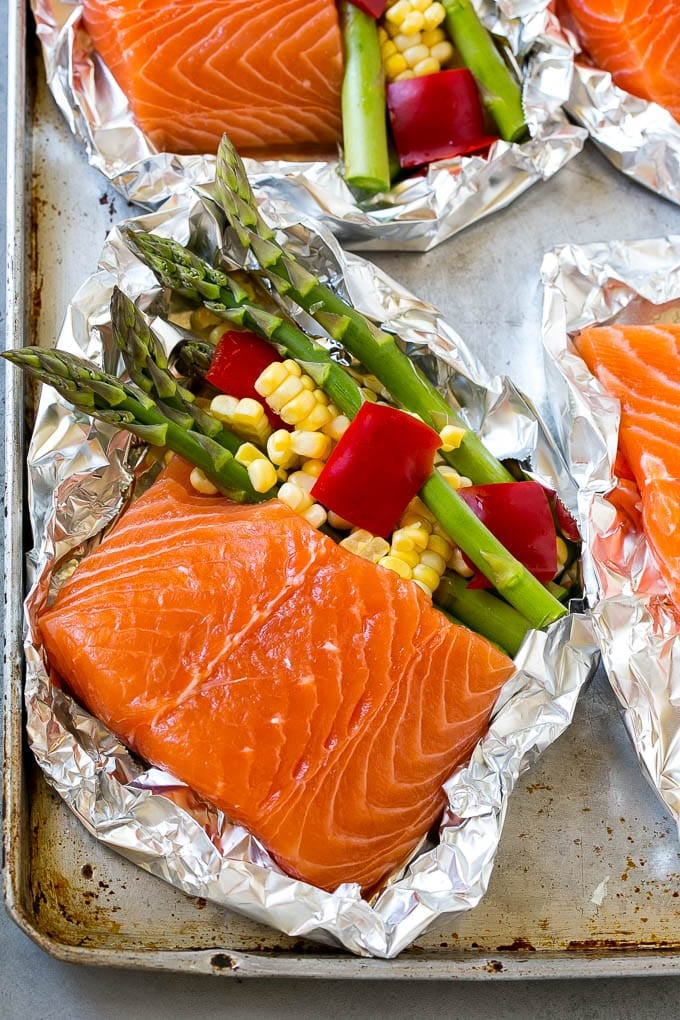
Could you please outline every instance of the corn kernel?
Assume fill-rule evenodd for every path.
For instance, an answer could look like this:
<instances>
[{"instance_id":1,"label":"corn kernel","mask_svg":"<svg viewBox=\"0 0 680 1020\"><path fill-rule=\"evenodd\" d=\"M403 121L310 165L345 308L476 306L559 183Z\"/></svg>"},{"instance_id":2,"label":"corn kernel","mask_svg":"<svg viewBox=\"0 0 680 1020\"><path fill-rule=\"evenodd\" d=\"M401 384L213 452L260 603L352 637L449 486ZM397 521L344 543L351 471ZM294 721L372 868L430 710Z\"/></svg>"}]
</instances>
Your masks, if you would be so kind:
<instances>
[{"instance_id":1,"label":"corn kernel","mask_svg":"<svg viewBox=\"0 0 680 1020\"><path fill-rule=\"evenodd\" d=\"M207 495L215 495L218 491L217 487L207 478L201 469L195 467L191 472L190 477L190 482L193 488L199 493Z\"/></svg>"},{"instance_id":2,"label":"corn kernel","mask_svg":"<svg viewBox=\"0 0 680 1020\"><path fill-rule=\"evenodd\" d=\"M419 563L413 570L413 579L423 582L433 593L440 583L440 575L432 567Z\"/></svg>"},{"instance_id":3,"label":"corn kernel","mask_svg":"<svg viewBox=\"0 0 680 1020\"><path fill-rule=\"evenodd\" d=\"M389 551L389 543L385 540L372 534L364 529L355 529L352 533L340 541L339 545L344 548L363 558L375 563L386 556ZM329 525L331 522L331 513L328 517Z\"/></svg>"},{"instance_id":4,"label":"corn kernel","mask_svg":"<svg viewBox=\"0 0 680 1020\"><path fill-rule=\"evenodd\" d=\"M303 391L303 386L300 378L290 374L276 389L265 398L269 406L278 413L282 408L286 404Z\"/></svg>"},{"instance_id":5,"label":"corn kernel","mask_svg":"<svg viewBox=\"0 0 680 1020\"><path fill-rule=\"evenodd\" d=\"M425 518L420 516L418 512L409 508L405 511L400 520L400 526L404 528L416 527L421 528L429 535L431 528L431 522Z\"/></svg>"},{"instance_id":6,"label":"corn kernel","mask_svg":"<svg viewBox=\"0 0 680 1020\"><path fill-rule=\"evenodd\" d=\"M425 28L430 30L439 26L446 19L446 12L444 6L438 0L434 0L423 13L423 21Z\"/></svg>"},{"instance_id":7,"label":"corn kernel","mask_svg":"<svg viewBox=\"0 0 680 1020\"><path fill-rule=\"evenodd\" d=\"M304 519L315 528L321 528L326 522L327 517L326 510L318 503L313 503L308 509L301 514Z\"/></svg>"},{"instance_id":8,"label":"corn kernel","mask_svg":"<svg viewBox=\"0 0 680 1020\"><path fill-rule=\"evenodd\" d=\"M210 413L219 420L226 422L230 422L233 414L238 404L237 398L224 394L220 394L211 400L210 409Z\"/></svg>"},{"instance_id":9,"label":"corn kernel","mask_svg":"<svg viewBox=\"0 0 680 1020\"><path fill-rule=\"evenodd\" d=\"M389 554L382 557L378 562L382 567L392 570L404 579L409 580L412 576L412 570L404 561Z\"/></svg>"},{"instance_id":10,"label":"corn kernel","mask_svg":"<svg viewBox=\"0 0 680 1020\"><path fill-rule=\"evenodd\" d=\"M349 418L344 415L336 415L327 425L323 427L322 432L332 440L337 441L340 439L350 424Z\"/></svg>"},{"instance_id":11,"label":"corn kernel","mask_svg":"<svg viewBox=\"0 0 680 1020\"><path fill-rule=\"evenodd\" d=\"M403 51L402 55L409 67L413 69L417 63L429 57L429 50L424 45L414 45Z\"/></svg>"},{"instance_id":12,"label":"corn kernel","mask_svg":"<svg viewBox=\"0 0 680 1020\"><path fill-rule=\"evenodd\" d=\"M557 561L558 572L563 569L566 564L568 557L568 548L563 539L559 536L556 537Z\"/></svg>"},{"instance_id":13,"label":"corn kernel","mask_svg":"<svg viewBox=\"0 0 680 1020\"><path fill-rule=\"evenodd\" d=\"M428 30L421 33L421 42L431 49L436 45L446 40L446 33L440 28L433 28L435 29Z\"/></svg>"},{"instance_id":14,"label":"corn kernel","mask_svg":"<svg viewBox=\"0 0 680 1020\"><path fill-rule=\"evenodd\" d=\"M320 475L326 465L322 460L310 458L310 459L304 461L301 466L301 470L316 479Z\"/></svg>"},{"instance_id":15,"label":"corn kernel","mask_svg":"<svg viewBox=\"0 0 680 1020\"><path fill-rule=\"evenodd\" d=\"M445 557L431 550L427 549L421 553L420 559L420 563L425 566L429 567L436 571L441 577L446 567L446 561L449 556ZM449 550L446 551L450 554Z\"/></svg>"},{"instance_id":16,"label":"corn kernel","mask_svg":"<svg viewBox=\"0 0 680 1020\"><path fill-rule=\"evenodd\" d=\"M418 520L429 522L431 526L435 524L436 518L422 500L418 497L414 497L407 506L407 513L416 515Z\"/></svg>"},{"instance_id":17,"label":"corn kernel","mask_svg":"<svg viewBox=\"0 0 680 1020\"><path fill-rule=\"evenodd\" d=\"M316 406L316 401L312 392L306 389L302 389L294 398L290 400L280 408L279 414L281 418L286 424L295 425L304 420L313 410Z\"/></svg>"},{"instance_id":18,"label":"corn kernel","mask_svg":"<svg viewBox=\"0 0 680 1020\"><path fill-rule=\"evenodd\" d=\"M468 566L459 547L454 547L448 562L448 564L455 572L464 577L469 577L474 574L474 570Z\"/></svg>"},{"instance_id":19,"label":"corn kernel","mask_svg":"<svg viewBox=\"0 0 680 1020\"><path fill-rule=\"evenodd\" d=\"M291 448L294 453L306 459L324 460L329 456L331 445L331 438L321 432L311 432L296 430L291 435Z\"/></svg>"},{"instance_id":20,"label":"corn kernel","mask_svg":"<svg viewBox=\"0 0 680 1020\"><path fill-rule=\"evenodd\" d=\"M443 479L452 489L457 490L462 487L462 476L452 467L446 464L444 464L437 469Z\"/></svg>"},{"instance_id":21,"label":"corn kernel","mask_svg":"<svg viewBox=\"0 0 680 1020\"><path fill-rule=\"evenodd\" d=\"M414 35L397 34L393 38L394 44L399 52L401 52L421 43L421 38L419 33L418 33Z\"/></svg>"},{"instance_id":22,"label":"corn kernel","mask_svg":"<svg viewBox=\"0 0 680 1020\"><path fill-rule=\"evenodd\" d=\"M449 452L459 448L465 435L467 430L461 426L447 425L440 430L441 445L440 449L446 452Z\"/></svg>"},{"instance_id":23,"label":"corn kernel","mask_svg":"<svg viewBox=\"0 0 680 1020\"><path fill-rule=\"evenodd\" d=\"M392 545L389 556L399 559L408 565L412 570L417 567L420 561L420 554L414 549L410 551L402 549L396 550Z\"/></svg>"},{"instance_id":24,"label":"corn kernel","mask_svg":"<svg viewBox=\"0 0 680 1020\"><path fill-rule=\"evenodd\" d=\"M286 359L282 363L287 370L289 375L295 376L299 378L303 375L302 369L298 362L297 362L292 359Z\"/></svg>"},{"instance_id":25,"label":"corn kernel","mask_svg":"<svg viewBox=\"0 0 680 1020\"><path fill-rule=\"evenodd\" d=\"M405 35L411 35L419 34L422 29L426 26L426 18L420 11L412 10L404 19L401 24L401 33Z\"/></svg>"},{"instance_id":26,"label":"corn kernel","mask_svg":"<svg viewBox=\"0 0 680 1020\"><path fill-rule=\"evenodd\" d=\"M352 528L352 524L344 518L332 511L328 511L327 519L330 526L338 530L347 530ZM387 547L389 551L389 545ZM385 553L381 553L382 556Z\"/></svg>"},{"instance_id":27,"label":"corn kernel","mask_svg":"<svg viewBox=\"0 0 680 1020\"><path fill-rule=\"evenodd\" d=\"M332 417L326 405L317 402L309 415L301 421L297 423L298 430L312 432L321 430L326 425L330 422Z\"/></svg>"},{"instance_id":28,"label":"corn kernel","mask_svg":"<svg viewBox=\"0 0 680 1020\"><path fill-rule=\"evenodd\" d=\"M381 53L384 62L390 57L398 52L398 51L394 43L391 39L387 38L387 40L381 44Z\"/></svg>"},{"instance_id":29,"label":"corn kernel","mask_svg":"<svg viewBox=\"0 0 680 1020\"><path fill-rule=\"evenodd\" d=\"M253 444L249 442L244 442L239 448L233 458L239 463L247 467L254 462L261 459L266 459L264 454Z\"/></svg>"},{"instance_id":30,"label":"corn kernel","mask_svg":"<svg viewBox=\"0 0 680 1020\"><path fill-rule=\"evenodd\" d=\"M409 534L407 528L400 528L393 533L391 537L391 549L394 551L398 551L413 552L415 549L415 545L412 538Z\"/></svg>"},{"instance_id":31,"label":"corn kernel","mask_svg":"<svg viewBox=\"0 0 680 1020\"><path fill-rule=\"evenodd\" d=\"M382 48L389 40L389 36L385 28L381 24L378 27L378 35L379 41Z\"/></svg>"},{"instance_id":32,"label":"corn kernel","mask_svg":"<svg viewBox=\"0 0 680 1020\"><path fill-rule=\"evenodd\" d=\"M388 79L393 79L399 74L403 72L408 66L403 54L396 52L384 61L384 67L385 73Z\"/></svg>"},{"instance_id":33,"label":"corn kernel","mask_svg":"<svg viewBox=\"0 0 680 1020\"><path fill-rule=\"evenodd\" d=\"M289 373L283 362L273 362L261 372L254 384L254 388L258 394L264 397L268 396L276 390L288 377Z\"/></svg>"},{"instance_id":34,"label":"corn kernel","mask_svg":"<svg viewBox=\"0 0 680 1020\"><path fill-rule=\"evenodd\" d=\"M277 471L273 464L266 458L262 456L248 465L247 469L250 481L256 492L263 493L267 492L275 486L277 481Z\"/></svg>"},{"instance_id":35,"label":"corn kernel","mask_svg":"<svg viewBox=\"0 0 680 1020\"><path fill-rule=\"evenodd\" d=\"M430 537L430 528L426 521L415 521L401 529L401 530L407 533L415 549L422 553L427 548Z\"/></svg>"},{"instance_id":36,"label":"corn kernel","mask_svg":"<svg viewBox=\"0 0 680 1020\"><path fill-rule=\"evenodd\" d=\"M431 598L433 593L431 589L425 584L421 581L415 578L412 579L414 584L418 586L427 596Z\"/></svg>"},{"instance_id":37,"label":"corn kernel","mask_svg":"<svg viewBox=\"0 0 680 1020\"><path fill-rule=\"evenodd\" d=\"M236 424L244 424L256 426L260 421L266 417L263 406L256 400L252 398L243 398L238 401L237 405L232 414L232 422Z\"/></svg>"},{"instance_id":38,"label":"corn kernel","mask_svg":"<svg viewBox=\"0 0 680 1020\"><path fill-rule=\"evenodd\" d=\"M439 62L430 55L426 58L419 61L413 68L414 76L419 77L437 73L441 70Z\"/></svg>"},{"instance_id":39,"label":"corn kernel","mask_svg":"<svg viewBox=\"0 0 680 1020\"><path fill-rule=\"evenodd\" d=\"M272 462L279 467L287 468L295 462L296 458L295 452L292 450L290 433L282 428L272 433L267 441L267 455Z\"/></svg>"},{"instance_id":40,"label":"corn kernel","mask_svg":"<svg viewBox=\"0 0 680 1020\"><path fill-rule=\"evenodd\" d=\"M315 477L301 470L299 470L289 473L288 480L291 484L295 484L305 492L310 493L312 488L316 481Z\"/></svg>"},{"instance_id":41,"label":"corn kernel","mask_svg":"<svg viewBox=\"0 0 680 1020\"><path fill-rule=\"evenodd\" d=\"M297 486L287 481L281 485L278 491L278 498L296 512L301 513L310 508L314 501L310 495Z\"/></svg>"},{"instance_id":42,"label":"corn kernel","mask_svg":"<svg viewBox=\"0 0 680 1020\"><path fill-rule=\"evenodd\" d=\"M439 62L440 65L442 66L451 60L454 54L454 49L452 45L449 41L443 39L431 45L430 50L430 55Z\"/></svg>"},{"instance_id":43,"label":"corn kernel","mask_svg":"<svg viewBox=\"0 0 680 1020\"><path fill-rule=\"evenodd\" d=\"M378 399L378 395L371 389L362 386L360 390L363 400L368 402L375 403Z\"/></svg>"},{"instance_id":44,"label":"corn kernel","mask_svg":"<svg viewBox=\"0 0 680 1020\"><path fill-rule=\"evenodd\" d=\"M412 6L409 0L397 0L397 2L389 7L385 12L385 17L387 21L397 26L401 25L403 21L411 12Z\"/></svg>"},{"instance_id":45,"label":"corn kernel","mask_svg":"<svg viewBox=\"0 0 680 1020\"><path fill-rule=\"evenodd\" d=\"M427 549L431 552L440 556L447 562L449 558L452 550L452 544L446 539L439 535L435 534L430 536L427 545Z\"/></svg>"},{"instance_id":46,"label":"corn kernel","mask_svg":"<svg viewBox=\"0 0 680 1020\"><path fill-rule=\"evenodd\" d=\"M418 11L423 12L429 7L432 0L410 0L412 8Z\"/></svg>"}]
</instances>

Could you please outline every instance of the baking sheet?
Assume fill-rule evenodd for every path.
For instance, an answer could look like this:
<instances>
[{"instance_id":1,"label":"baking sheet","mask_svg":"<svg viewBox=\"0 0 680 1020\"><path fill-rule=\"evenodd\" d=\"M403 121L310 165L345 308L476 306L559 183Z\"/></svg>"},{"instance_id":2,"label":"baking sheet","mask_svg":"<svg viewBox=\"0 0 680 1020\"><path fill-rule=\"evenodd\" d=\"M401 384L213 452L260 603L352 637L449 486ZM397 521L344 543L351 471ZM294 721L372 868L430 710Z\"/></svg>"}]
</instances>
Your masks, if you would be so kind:
<instances>
[{"instance_id":1,"label":"baking sheet","mask_svg":"<svg viewBox=\"0 0 680 1020\"><path fill-rule=\"evenodd\" d=\"M584 695L573 726L528 775L514 795L489 893L473 913L436 926L395 961L358 960L290 939L192 898L184 897L93 843L21 756L20 657L16 641L9 646L6 756L5 895L11 914L27 932L57 956L84 962L242 975L419 978L477 978L649 973L680 971L680 940L676 921L680 850L671 820L661 809L640 774L611 695L598 679ZM540 350L539 268L542 252L567 239L582 241L619 234L625 205L627 230L641 237L680 229L680 213L669 215L668 204L634 190L592 152L501 214L426 256L381 256L381 266L441 309L463 335L476 340L480 355L494 372L512 371L516 382L541 405L545 396ZM8 231L15 236L13 287L8 314L11 344L21 342L24 324L32 342L51 343L72 292L91 269L110 224L128 212L119 198L106 191L67 136L39 81L28 179L33 172L30 228ZM7 541L8 638L18 637L21 547L18 517L10 512ZM14 487L7 498L17 500L22 465L20 423L23 414L14 373L9 373L8 462ZM17 167L17 219L22 207L23 173ZM22 269L30 270L28 301L22 287ZM21 247L30 237L37 260Z\"/></svg>"}]
</instances>

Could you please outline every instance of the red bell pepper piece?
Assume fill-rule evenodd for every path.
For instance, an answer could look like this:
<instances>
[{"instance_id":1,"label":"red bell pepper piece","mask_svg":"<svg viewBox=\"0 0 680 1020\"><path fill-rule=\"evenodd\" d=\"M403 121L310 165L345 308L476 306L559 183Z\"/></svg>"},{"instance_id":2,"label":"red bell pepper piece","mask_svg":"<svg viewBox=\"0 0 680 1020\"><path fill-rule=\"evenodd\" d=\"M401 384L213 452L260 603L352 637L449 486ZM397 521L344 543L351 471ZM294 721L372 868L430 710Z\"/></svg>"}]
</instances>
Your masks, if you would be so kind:
<instances>
[{"instance_id":1,"label":"red bell pepper piece","mask_svg":"<svg viewBox=\"0 0 680 1020\"><path fill-rule=\"evenodd\" d=\"M557 571L556 533L549 500L543 487L538 482L524 481L472 486L460 489L459 494L477 516L514 557L520 561L543 584L553 579ZM492 586L478 571L467 586L471 588L487 588Z\"/></svg>"},{"instance_id":2,"label":"red bell pepper piece","mask_svg":"<svg viewBox=\"0 0 680 1020\"><path fill-rule=\"evenodd\" d=\"M388 0L349 0L355 6L374 19L380 18L383 14L388 4Z\"/></svg>"},{"instance_id":3,"label":"red bell pepper piece","mask_svg":"<svg viewBox=\"0 0 680 1020\"><path fill-rule=\"evenodd\" d=\"M395 527L406 507L433 471L434 456L441 443L440 435L415 417L388 405L365 402L333 451L310 493L315 499L353 524L381 537L387 537Z\"/></svg>"},{"instance_id":4,"label":"red bell pepper piece","mask_svg":"<svg viewBox=\"0 0 680 1020\"><path fill-rule=\"evenodd\" d=\"M394 140L402 167L411 167L488 148L498 137L485 133L483 109L474 77L466 68L441 71L433 74L393 82L387 85L387 102Z\"/></svg>"},{"instance_id":5,"label":"red bell pepper piece","mask_svg":"<svg viewBox=\"0 0 680 1020\"><path fill-rule=\"evenodd\" d=\"M209 383L222 392L237 398L252 398L263 404L269 421L274 429L289 428L275 412L271 410L254 388L254 383L268 364L283 360L273 346L254 333L246 331L227 330L218 342L206 378Z\"/></svg>"}]
</instances>

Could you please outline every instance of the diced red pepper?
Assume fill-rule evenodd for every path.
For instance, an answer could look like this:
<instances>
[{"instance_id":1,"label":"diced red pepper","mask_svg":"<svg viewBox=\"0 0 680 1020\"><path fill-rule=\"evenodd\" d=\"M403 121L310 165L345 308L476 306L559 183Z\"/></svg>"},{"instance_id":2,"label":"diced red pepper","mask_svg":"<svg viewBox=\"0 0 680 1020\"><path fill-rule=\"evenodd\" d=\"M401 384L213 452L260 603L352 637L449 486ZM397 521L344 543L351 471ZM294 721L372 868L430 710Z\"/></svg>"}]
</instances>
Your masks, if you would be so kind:
<instances>
[{"instance_id":1,"label":"diced red pepper","mask_svg":"<svg viewBox=\"0 0 680 1020\"><path fill-rule=\"evenodd\" d=\"M411 167L486 149L498 138L485 132L483 109L474 77L466 68L441 71L433 74L392 82L387 85L387 102L394 140L402 167Z\"/></svg>"},{"instance_id":2,"label":"diced red pepper","mask_svg":"<svg viewBox=\"0 0 680 1020\"><path fill-rule=\"evenodd\" d=\"M538 482L524 481L472 486L460 489L459 494L476 515L515 558L519 560L543 584L553 579L557 571L556 533L549 500L544 488ZM492 586L478 571L469 583L469 588L486 588Z\"/></svg>"},{"instance_id":3,"label":"diced red pepper","mask_svg":"<svg viewBox=\"0 0 680 1020\"><path fill-rule=\"evenodd\" d=\"M269 421L274 429L288 428L276 413L270 409L264 400L255 390L254 383L265 368L272 363L283 360L275 348L256 334L248 331L227 330L217 343L210 367L206 375L206 380L217 389L238 399L252 398L263 404Z\"/></svg>"},{"instance_id":4,"label":"diced red pepper","mask_svg":"<svg viewBox=\"0 0 680 1020\"><path fill-rule=\"evenodd\" d=\"M350 2L372 18L377 19L382 16L388 4L388 0L350 0Z\"/></svg>"},{"instance_id":5,"label":"diced red pepper","mask_svg":"<svg viewBox=\"0 0 680 1020\"><path fill-rule=\"evenodd\" d=\"M415 417L388 405L365 402L333 451L311 491L312 496L322 504L353 524L381 537L387 537L395 527L407 506L433 471L434 456L441 443L440 435Z\"/></svg>"},{"instance_id":6,"label":"diced red pepper","mask_svg":"<svg viewBox=\"0 0 680 1020\"><path fill-rule=\"evenodd\" d=\"M548 499L553 513L553 517L559 531L563 537L572 542L580 542L581 538L576 521L554 490L544 487ZM628 476L632 478L632 474Z\"/></svg>"}]
</instances>

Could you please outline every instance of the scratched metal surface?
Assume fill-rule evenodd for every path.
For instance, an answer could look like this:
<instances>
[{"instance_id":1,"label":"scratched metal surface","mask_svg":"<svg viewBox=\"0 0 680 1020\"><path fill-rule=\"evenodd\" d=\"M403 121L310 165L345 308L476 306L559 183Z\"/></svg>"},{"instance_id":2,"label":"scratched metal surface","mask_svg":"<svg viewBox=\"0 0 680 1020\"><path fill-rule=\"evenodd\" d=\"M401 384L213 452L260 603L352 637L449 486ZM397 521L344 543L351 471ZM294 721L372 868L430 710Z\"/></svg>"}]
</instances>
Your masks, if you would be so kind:
<instances>
[{"instance_id":1,"label":"scratched metal surface","mask_svg":"<svg viewBox=\"0 0 680 1020\"><path fill-rule=\"evenodd\" d=\"M643 779L605 680L599 676L583 697L572 728L541 760L514 793L489 892L477 910L436 926L396 961L359 960L292 940L201 901L187 898L94 843L47 787L21 747L20 656L10 620L6 683L5 896L9 911L27 933L52 954L73 961L191 972L329 978L512 978L680 973L680 846L672 822ZM538 271L543 252L557 243L680 232L680 210L623 180L590 149L547 184L432 253L421 255L384 254L375 260L418 293L437 304L493 370L512 373L519 385L540 404L543 398ZM12 341L51 343L73 291L92 269L108 228L128 211L87 165L54 110L38 70L37 92L29 110L27 223L12 252L9 311ZM9 385L7 457L13 480L11 499L18 501L22 474L19 394ZM6 588L16 596L21 585L17 502L7 531ZM30 46L28 79L37 62ZM21 194L13 216L21 220ZM10 598L10 617L18 603Z\"/></svg>"}]
</instances>

